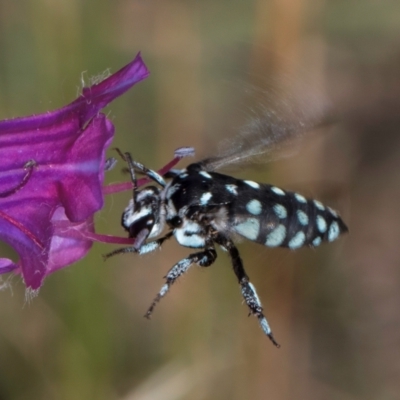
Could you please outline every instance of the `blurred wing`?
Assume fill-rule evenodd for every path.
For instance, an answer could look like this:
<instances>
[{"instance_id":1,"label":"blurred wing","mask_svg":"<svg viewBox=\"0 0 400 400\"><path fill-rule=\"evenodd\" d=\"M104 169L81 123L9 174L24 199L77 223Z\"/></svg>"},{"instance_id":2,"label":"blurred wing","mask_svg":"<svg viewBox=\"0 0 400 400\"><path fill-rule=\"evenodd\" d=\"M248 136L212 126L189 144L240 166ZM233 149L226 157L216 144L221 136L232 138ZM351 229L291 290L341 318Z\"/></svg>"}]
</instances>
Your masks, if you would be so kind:
<instances>
[{"instance_id":1,"label":"blurred wing","mask_svg":"<svg viewBox=\"0 0 400 400\"><path fill-rule=\"evenodd\" d=\"M285 90L283 86L275 82L265 90L248 86L247 95L255 105L249 108L251 115L248 122L241 128L237 136L223 140L216 155L206 159L201 162L202 167L210 172L223 167L235 164L253 164L269 161L271 153L289 145L302 137L304 133L327 122L327 103L321 93L312 92L310 88L301 88L297 85L290 86L290 90Z\"/></svg>"}]
</instances>

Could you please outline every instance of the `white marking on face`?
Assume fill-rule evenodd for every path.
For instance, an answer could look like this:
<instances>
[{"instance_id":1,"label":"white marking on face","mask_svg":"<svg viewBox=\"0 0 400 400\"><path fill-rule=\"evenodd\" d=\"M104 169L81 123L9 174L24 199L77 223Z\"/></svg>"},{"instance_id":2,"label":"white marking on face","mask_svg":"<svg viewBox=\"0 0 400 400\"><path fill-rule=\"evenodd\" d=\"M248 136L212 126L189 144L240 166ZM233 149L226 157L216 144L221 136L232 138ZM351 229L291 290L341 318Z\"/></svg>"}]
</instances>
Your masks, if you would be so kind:
<instances>
[{"instance_id":1,"label":"white marking on face","mask_svg":"<svg viewBox=\"0 0 400 400\"><path fill-rule=\"evenodd\" d=\"M200 171L199 174L208 179L212 179L212 176L210 174L205 171Z\"/></svg>"},{"instance_id":2,"label":"white marking on face","mask_svg":"<svg viewBox=\"0 0 400 400\"><path fill-rule=\"evenodd\" d=\"M248 218L246 221L239 224L234 227L235 230L241 235L245 237L250 240L255 240L258 236L260 228L260 224L258 220L255 218Z\"/></svg>"},{"instance_id":3,"label":"white marking on face","mask_svg":"<svg viewBox=\"0 0 400 400\"><path fill-rule=\"evenodd\" d=\"M308 224L309 220L309 219L306 213L300 210L297 210L297 217L300 223L300 224L304 226Z\"/></svg>"},{"instance_id":4,"label":"white marking on face","mask_svg":"<svg viewBox=\"0 0 400 400\"><path fill-rule=\"evenodd\" d=\"M126 211L129 211L124 213L124 220L123 218L124 226L128 227L135 223L138 220L152 213L150 206L146 207L142 207L139 212L132 212L132 209L127 208Z\"/></svg>"},{"instance_id":5,"label":"white marking on face","mask_svg":"<svg viewBox=\"0 0 400 400\"><path fill-rule=\"evenodd\" d=\"M281 189L277 187L273 186L271 187L271 191L272 191L276 194L282 196L284 196L286 194L285 191L284 191Z\"/></svg>"},{"instance_id":6,"label":"white marking on face","mask_svg":"<svg viewBox=\"0 0 400 400\"><path fill-rule=\"evenodd\" d=\"M304 233L300 231L301 232L297 232L293 238L289 241L288 246L288 247L292 249L296 249L300 247L304 244L305 240L305 235Z\"/></svg>"},{"instance_id":7,"label":"white marking on face","mask_svg":"<svg viewBox=\"0 0 400 400\"><path fill-rule=\"evenodd\" d=\"M314 200L314 203L317 208L322 211L326 210L325 209L324 205L320 202L318 200Z\"/></svg>"},{"instance_id":8,"label":"white marking on face","mask_svg":"<svg viewBox=\"0 0 400 400\"><path fill-rule=\"evenodd\" d=\"M338 237L340 233L340 229L338 223L335 221L330 225L328 233L328 240L330 241L334 241Z\"/></svg>"},{"instance_id":9,"label":"white marking on face","mask_svg":"<svg viewBox=\"0 0 400 400\"><path fill-rule=\"evenodd\" d=\"M323 233L325 232L327 228L327 224L325 219L321 216L319 214L316 218L317 227L320 232Z\"/></svg>"},{"instance_id":10,"label":"white marking on face","mask_svg":"<svg viewBox=\"0 0 400 400\"><path fill-rule=\"evenodd\" d=\"M200 199L200 204L202 205L206 205L208 203L212 196L212 194L213 193L207 192L203 194Z\"/></svg>"},{"instance_id":11,"label":"white marking on face","mask_svg":"<svg viewBox=\"0 0 400 400\"><path fill-rule=\"evenodd\" d=\"M244 180L244 184L245 183L249 186L255 189L259 189L260 188L260 184L259 184L256 182L249 180Z\"/></svg>"},{"instance_id":12,"label":"white marking on face","mask_svg":"<svg viewBox=\"0 0 400 400\"><path fill-rule=\"evenodd\" d=\"M313 243L312 241L313 246L317 247L318 246L321 244L322 240L320 237L316 237L313 241Z\"/></svg>"},{"instance_id":13,"label":"white marking on face","mask_svg":"<svg viewBox=\"0 0 400 400\"><path fill-rule=\"evenodd\" d=\"M248 212L254 215L258 215L261 214L262 208L261 202L255 199L253 199L247 203L246 208Z\"/></svg>"},{"instance_id":14,"label":"white marking on face","mask_svg":"<svg viewBox=\"0 0 400 400\"><path fill-rule=\"evenodd\" d=\"M232 194L236 195L238 194L237 190L237 186L233 184L228 184L224 186L226 187L225 188Z\"/></svg>"},{"instance_id":15,"label":"white marking on face","mask_svg":"<svg viewBox=\"0 0 400 400\"><path fill-rule=\"evenodd\" d=\"M280 204L275 204L273 207L273 209L275 213L278 217L278 218L283 219L287 217L287 208Z\"/></svg>"},{"instance_id":16,"label":"white marking on face","mask_svg":"<svg viewBox=\"0 0 400 400\"><path fill-rule=\"evenodd\" d=\"M184 178L188 177L188 174L185 172L179 175L180 180L181 179L185 179Z\"/></svg>"},{"instance_id":17,"label":"white marking on face","mask_svg":"<svg viewBox=\"0 0 400 400\"><path fill-rule=\"evenodd\" d=\"M266 240L265 245L269 247L276 247L282 244L286 237L286 229L284 225L280 224L270 233L267 236Z\"/></svg>"},{"instance_id":18,"label":"white marking on face","mask_svg":"<svg viewBox=\"0 0 400 400\"><path fill-rule=\"evenodd\" d=\"M307 199L303 196L297 193L294 194L294 195L297 201L301 203L307 203Z\"/></svg>"}]
</instances>

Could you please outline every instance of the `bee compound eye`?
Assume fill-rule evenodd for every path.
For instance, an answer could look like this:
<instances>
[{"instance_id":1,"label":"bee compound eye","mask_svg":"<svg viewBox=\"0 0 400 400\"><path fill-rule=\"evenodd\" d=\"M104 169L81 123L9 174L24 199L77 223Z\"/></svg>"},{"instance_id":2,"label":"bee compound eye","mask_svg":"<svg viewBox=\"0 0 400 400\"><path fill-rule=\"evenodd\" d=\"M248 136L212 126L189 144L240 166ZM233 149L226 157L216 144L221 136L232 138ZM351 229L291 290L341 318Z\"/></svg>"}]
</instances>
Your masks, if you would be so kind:
<instances>
[{"instance_id":1,"label":"bee compound eye","mask_svg":"<svg viewBox=\"0 0 400 400\"><path fill-rule=\"evenodd\" d=\"M169 222L171 226L176 228L181 226L182 224L182 219L178 216L176 216L172 218Z\"/></svg>"}]
</instances>

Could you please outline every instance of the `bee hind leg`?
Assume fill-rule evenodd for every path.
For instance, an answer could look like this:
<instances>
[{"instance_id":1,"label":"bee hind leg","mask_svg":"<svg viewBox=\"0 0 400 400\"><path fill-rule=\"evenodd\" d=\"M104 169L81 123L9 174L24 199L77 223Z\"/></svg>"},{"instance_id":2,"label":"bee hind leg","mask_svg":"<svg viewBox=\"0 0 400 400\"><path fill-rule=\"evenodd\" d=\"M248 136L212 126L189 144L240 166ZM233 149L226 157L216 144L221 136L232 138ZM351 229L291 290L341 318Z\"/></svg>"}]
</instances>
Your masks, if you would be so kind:
<instances>
[{"instance_id":1,"label":"bee hind leg","mask_svg":"<svg viewBox=\"0 0 400 400\"><path fill-rule=\"evenodd\" d=\"M250 310L250 314L256 316L263 331L265 333L275 346L279 348L280 346L276 341L266 318L263 313L263 307L255 289L244 269L243 263L238 250L232 240L221 235L215 241L224 248L230 255L234 272L240 284L242 296Z\"/></svg>"}]
</instances>

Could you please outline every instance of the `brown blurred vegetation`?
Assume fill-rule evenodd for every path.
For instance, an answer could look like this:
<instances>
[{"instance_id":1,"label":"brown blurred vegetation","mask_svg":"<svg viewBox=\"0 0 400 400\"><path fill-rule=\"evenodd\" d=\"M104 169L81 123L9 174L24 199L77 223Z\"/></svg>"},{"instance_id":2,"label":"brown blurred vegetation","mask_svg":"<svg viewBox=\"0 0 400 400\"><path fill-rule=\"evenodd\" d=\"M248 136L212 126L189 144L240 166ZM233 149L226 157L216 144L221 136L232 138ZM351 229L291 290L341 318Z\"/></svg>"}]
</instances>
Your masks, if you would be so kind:
<instances>
[{"instance_id":1,"label":"brown blurred vegetation","mask_svg":"<svg viewBox=\"0 0 400 400\"><path fill-rule=\"evenodd\" d=\"M239 246L248 272L257 288L281 350L276 350L261 332L254 318L249 318L225 253L207 271L194 268L180 281L157 309L150 322L141 317L162 284L162 277L173 264L189 252L171 241L158 253L144 257L117 257L104 264L100 255L111 248L97 244L86 259L48 278L39 296L27 305L21 278L3 277L6 288L0 294L0 400L51 399L119 399L123 400L168 399L382 399L400 399L400 184L400 2L392 0L262 1L97 0L23 1L1 0L0 5L0 118L8 118L42 112L71 102L84 80L109 68L114 72L141 50L152 76L112 104L108 112L118 129L115 144L154 169L168 161L176 147L194 145L200 157L207 154L219 140L233 135L247 116L238 81L256 84L260 77L285 71L289 82L303 80L330 100L334 123L307 136L292 158L284 158L259 170L238 171L238 175L269 182L313 196L341 211L351 233L329 246L292 252L243 243ZM97 219L99 231L122 236L119 219L129 197L128 193L111 197ZM123 179L118 168L109 175L110 182ZM12 250L3 246L1 256L12 256Z\"/></svg>"}]
</instances>

